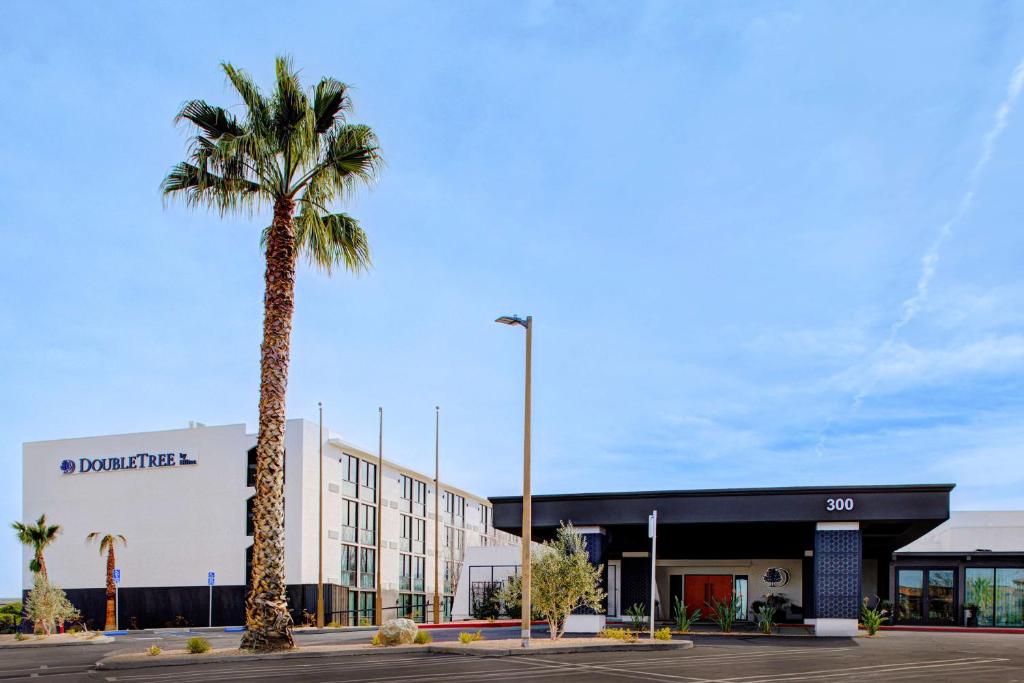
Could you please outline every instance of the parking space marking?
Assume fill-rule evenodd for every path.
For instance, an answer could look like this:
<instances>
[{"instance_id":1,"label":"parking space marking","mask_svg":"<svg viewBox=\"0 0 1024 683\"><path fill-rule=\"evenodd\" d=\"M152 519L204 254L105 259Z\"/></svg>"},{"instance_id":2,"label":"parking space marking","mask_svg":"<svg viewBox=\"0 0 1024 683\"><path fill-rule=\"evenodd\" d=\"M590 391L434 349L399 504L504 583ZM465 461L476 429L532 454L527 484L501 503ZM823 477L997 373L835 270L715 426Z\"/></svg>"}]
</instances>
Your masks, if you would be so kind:
<instances>
[{"instance_id":1,"label":"parking space marking","mask_svg":"<svg viewBox=\"0 0 1024 683\"><path fill-rule=\"evenodd\" d=\"M924 660L916 662L898 662L894 663L812 671L735 677L715 679L715 683L784 683L790 681L817 680L825 678L883 674L909 670L918 671L925 669L948 669L1010 660L1005 658L961 658L948 660Z\"/></svg>"}]
</instances>

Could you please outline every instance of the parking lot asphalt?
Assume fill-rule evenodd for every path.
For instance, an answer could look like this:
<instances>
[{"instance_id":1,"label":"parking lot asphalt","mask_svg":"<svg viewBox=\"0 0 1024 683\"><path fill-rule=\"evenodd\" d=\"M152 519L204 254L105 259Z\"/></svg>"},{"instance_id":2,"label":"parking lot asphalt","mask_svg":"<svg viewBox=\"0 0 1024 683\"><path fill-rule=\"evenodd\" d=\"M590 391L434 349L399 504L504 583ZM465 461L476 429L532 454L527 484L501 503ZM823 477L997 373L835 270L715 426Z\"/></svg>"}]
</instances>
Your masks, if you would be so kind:
<instances>
[{"instance_id":1,"label":"parking lot asphalt","mask_svg":"<svg viewBox=\"0 0 1024 683\"><path fill-rule=\"evenodd\" d=\"M770 683L882 681L969 681L973 683L1024 683L1024 635L917 633L887 632L875 638L835 639L791 638L737 638L696 637L694 649L669 652L611 652L488 658L425 654L408 655L394 654L207 664L135 670L95 671L91 664L105 654L151 645L142 635L110 645L70 648L53 648L25 653L6 651L0 659L0 679L144 683L197 683L207 681L315 681L319 683L346 683L444 681L454 683L515 680L677 681L683 683ZM238 634L221 634L214 646L224 646ZM514 637L516 633L496 628L491 638ZM330 643L355 634L324 634ZM171 635L161 647L174 647Z\"/></svg>"}]
</instances>

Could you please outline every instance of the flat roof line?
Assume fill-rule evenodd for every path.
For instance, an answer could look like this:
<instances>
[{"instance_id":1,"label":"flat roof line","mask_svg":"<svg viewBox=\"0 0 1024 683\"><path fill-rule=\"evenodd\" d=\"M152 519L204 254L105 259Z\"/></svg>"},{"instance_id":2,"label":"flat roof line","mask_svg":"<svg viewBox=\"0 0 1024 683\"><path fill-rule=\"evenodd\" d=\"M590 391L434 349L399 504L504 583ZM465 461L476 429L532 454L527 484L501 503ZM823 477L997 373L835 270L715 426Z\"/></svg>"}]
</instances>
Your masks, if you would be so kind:
<instances>
[{"instance_id":1,"label":"flat roof line","mask_svg":"<svg viewBox=\"0 0 1024 683\"><path fill-rule=\"evenodd\" d=\"M734 496L781 495L809 493L882 492L890 491L911 492L951 492L956 484L946 483L944 484L918 484L811 486L751 488L696 489L688 490L664 490L629 492L598 492L532 495L532 500L611 499L633 499L663 497L694 497L728 495ZM492 503L513 503L521 501L522 496L498 496L489 498Z\"/></svg>"}]
</instances>

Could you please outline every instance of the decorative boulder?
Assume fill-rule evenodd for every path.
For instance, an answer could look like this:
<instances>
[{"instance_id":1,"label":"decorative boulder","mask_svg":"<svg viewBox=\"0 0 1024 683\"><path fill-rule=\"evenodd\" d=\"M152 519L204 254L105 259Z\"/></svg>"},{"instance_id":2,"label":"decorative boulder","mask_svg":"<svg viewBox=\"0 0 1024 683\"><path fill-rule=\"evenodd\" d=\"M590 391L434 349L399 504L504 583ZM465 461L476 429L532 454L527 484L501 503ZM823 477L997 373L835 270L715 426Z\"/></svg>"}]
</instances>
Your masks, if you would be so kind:
<instances>
[{"instance_id":1,"label":"decorative boulder","mask_svg":"<svg viewBox=\"0 0 1024 683\"><path fill-rule=\"evenodd\" d=\"M394 645L413 644L418 630L416 623L409 619L403 618L386 620L379 628L379 633L381 644L386 645Z\"/></svg>"}]
</instances>

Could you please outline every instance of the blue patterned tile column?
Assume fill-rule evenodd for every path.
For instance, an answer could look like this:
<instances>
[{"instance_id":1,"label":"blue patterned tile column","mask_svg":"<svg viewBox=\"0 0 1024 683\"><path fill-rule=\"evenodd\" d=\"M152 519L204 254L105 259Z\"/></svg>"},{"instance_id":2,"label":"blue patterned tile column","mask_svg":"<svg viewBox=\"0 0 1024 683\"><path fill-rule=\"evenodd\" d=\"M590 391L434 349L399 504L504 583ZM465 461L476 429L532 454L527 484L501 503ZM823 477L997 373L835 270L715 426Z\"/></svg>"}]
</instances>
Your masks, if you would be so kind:
<instances>
[{"instance_id":1,"label":"blue patterned tile column","mask_svg":"<svg viewBox=\"0 0 1024 683\"><path fill-rule=\"evenodd\" d=\"M815 533L814 564L814 604L817 635L856 635L861 598L862 537L858 523L818 523Z\"/></svg>"}]
</instances>

